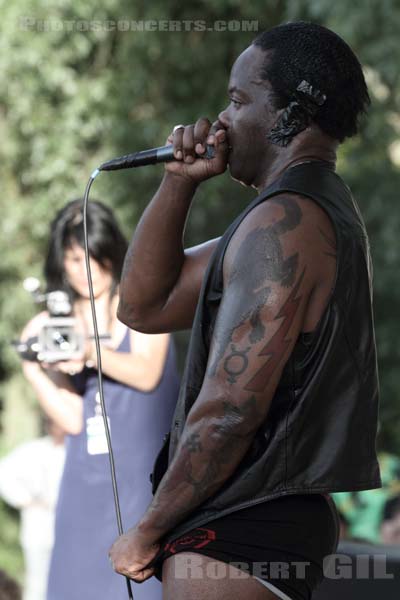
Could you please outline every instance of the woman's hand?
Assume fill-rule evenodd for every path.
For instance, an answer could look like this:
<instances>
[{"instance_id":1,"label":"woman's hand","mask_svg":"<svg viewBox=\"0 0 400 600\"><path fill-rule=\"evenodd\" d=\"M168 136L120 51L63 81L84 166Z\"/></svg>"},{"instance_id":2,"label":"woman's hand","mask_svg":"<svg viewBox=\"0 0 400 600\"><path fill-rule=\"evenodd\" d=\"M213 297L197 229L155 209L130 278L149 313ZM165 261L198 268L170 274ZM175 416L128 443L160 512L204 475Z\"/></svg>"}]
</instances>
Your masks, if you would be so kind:
<instances>
[{"instance_id":1,"label":"woman's hand","mask_svg":"<svg viewBox=\"0 0 400 600\"><path fill-rule=\"evenodd\" d=\"M42 363L42 367L46 369L59 371L71 376L81 372L86 366L95 367L97 363L96 358L94 342L90 339L86 339L82 354L66 361L59 361L51 363Z\"/></svg>"},{"instance_id":2,"label":"woman's hand","mask_svg":"<svg viewBox=\"0 0 400 600\"><path fill-rule=\"evenodd\" d=\"M84 349L81 356L78 356L70 360L51 362L22 360L22 367L25 377L30 381L36 378L37 374L43 372L43 370L61 372L71 376L81 372L87 364L95 367L94 352L94 345L92 340L86 340ZM37 338L40 332L49 319L49 315L47 311L43 311L30 320L22 331L21 337L21 341L25 342L31 338Z\"/></svg>"},{"instance_id":3,"label":"woman's hand","mask_svg":"<svg viewBox=\"0 0 400 600\"><path fill-rule=\"evenodd\" d=\"M38 314L29 321L25 326L21 334L20 339L24 342L30 338L37 337L45 324L49 318L49 314L47 311L43 311Z\"/></svg>"},{"instance_id":4,"label":"woman's hand","mask_svg":"<svg viewBox=\"0 0 400 600\"><path fill-rule=\"evenodd\" d=\"M59 361L51 363L42 363L42 367L47 370L49 370L61 372L71 376L75 375L83 370L85 366L86 362L84 357L80 358L77 358L66 361Z\"/></svg>"},{"instance_id":5,"label":"woman's hand","mask_svg":"<svg viewBox=\"0 0 400 600\"><path fill-rule=\"evenodd\" d=\"M36 338L49 318L49 314L47 311L43 311L31 319L25 326L21 334L20 338L22 342L25 342L31 338ZM23 372L28 381L32 381L37 375L37 374L42 372L42 368L40 363L36 361L22 360L22 366Z\"/></svg>"}]
</instances>

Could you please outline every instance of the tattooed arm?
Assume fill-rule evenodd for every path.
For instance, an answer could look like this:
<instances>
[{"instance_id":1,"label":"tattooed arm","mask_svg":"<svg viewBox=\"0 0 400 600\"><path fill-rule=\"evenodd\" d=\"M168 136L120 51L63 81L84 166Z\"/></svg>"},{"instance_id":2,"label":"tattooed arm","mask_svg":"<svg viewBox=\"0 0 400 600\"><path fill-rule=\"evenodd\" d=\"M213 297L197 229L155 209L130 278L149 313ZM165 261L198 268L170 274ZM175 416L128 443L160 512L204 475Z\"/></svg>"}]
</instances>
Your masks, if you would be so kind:
<instances>
[{"instance_id":1,"label":"tattooed arm","mask_svg":"<svg viewBox=\"0 0 400 600\"><path fill-rule=\"evenodd\" d=\"M199 505L216 492L233 473L246 453L259 427L267 417L269 406L284 366L302 329L306 308L315 283L315 248L312 237L315 226L302 216L300 204L293 198L277 198L254 209L241 224L230 241L224 260L224 292L214 329L206 374L201 391L188 416L175 456L164 477L151 504L135 530L153 544L172 529ZM116 570L130 574L126 563Z\"/></svg>"}]
</instances>

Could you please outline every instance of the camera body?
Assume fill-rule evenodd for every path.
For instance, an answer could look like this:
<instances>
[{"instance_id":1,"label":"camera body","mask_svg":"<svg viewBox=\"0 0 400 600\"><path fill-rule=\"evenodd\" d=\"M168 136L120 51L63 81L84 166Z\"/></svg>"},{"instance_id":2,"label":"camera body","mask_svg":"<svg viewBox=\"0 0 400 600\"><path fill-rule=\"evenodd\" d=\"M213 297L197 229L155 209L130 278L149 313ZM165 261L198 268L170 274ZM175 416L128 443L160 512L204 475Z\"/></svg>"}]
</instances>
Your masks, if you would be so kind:
<instances>
[{"instance_id":1,"label":"camera body","mask_svg":"<svg viewBox=\"0 0 400 600\"><path fill-rule=\"evenodd\" d=\"M76 319L71 316L72 308L68 296L66 292L57 290L49 293L45 295L49 318L43 325L38 337L38 360L42 362L52 362L65 361L82 357L84 349L84 336L76 330Z\"/></svg>"},{"instance_id":2,"label":"camera body","mask_svg":"<svg viewBox=\"0 0 400 600\"><path fill-rule=\"evenodd\" d=\"M50 363L83 358L85 340L84 336L77 328L75 318L71 316L72 308L67 292L59 290L43 294L39 292L40 282L34 278L29 278L24 281L24 286L32 295L36 303L45 302L49 313L48 318L44 322L38 336L31 338L24 342L18 341L13 343L22 359Z\"/></svg>"},{"instance_id":3,"label":"camera body","mask_svg":"<svg viewBox=\"0 0 400 600\"><path fill-rule=\"evenodd\" d=\"M45 362L49 363L61 361L66 361L81 358L84 350L84 338L76 329L76 320L71 317L50 317L43 325L37 339L38 347L37 360L41 362Z\"/></svg>"}]
</instances>

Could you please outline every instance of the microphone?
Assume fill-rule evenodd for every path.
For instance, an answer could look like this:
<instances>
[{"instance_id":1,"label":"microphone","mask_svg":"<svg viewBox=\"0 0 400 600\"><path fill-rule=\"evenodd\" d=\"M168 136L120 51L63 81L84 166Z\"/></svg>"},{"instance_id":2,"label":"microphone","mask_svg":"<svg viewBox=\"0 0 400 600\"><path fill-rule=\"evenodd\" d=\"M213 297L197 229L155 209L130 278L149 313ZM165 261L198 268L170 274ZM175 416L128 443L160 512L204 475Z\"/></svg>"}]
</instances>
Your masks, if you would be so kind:
<instances>
[{"instance_id":1,"label":"microphone","mask_svg":"<svg viewBox=\"0 0 400 600\"><path fill-rule=\"evenodd\" d=\"M119 157L104 163L97 169L100 171L109 171L144 166L164 162L170 162L176 160L173 153L173 144L137 152ZM197 158L213 159L215 155L215 150L213 146L207 145L206 148L206 152L202 155L196 155Z\"/></svg>"}]
</instances>

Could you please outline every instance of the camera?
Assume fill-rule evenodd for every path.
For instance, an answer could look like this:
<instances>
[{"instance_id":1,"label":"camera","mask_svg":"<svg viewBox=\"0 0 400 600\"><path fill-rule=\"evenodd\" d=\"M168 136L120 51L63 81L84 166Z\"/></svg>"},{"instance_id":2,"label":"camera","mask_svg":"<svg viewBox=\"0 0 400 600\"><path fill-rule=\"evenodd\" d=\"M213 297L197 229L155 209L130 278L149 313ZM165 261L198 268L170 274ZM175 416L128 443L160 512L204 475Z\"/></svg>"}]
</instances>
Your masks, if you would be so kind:
<instances>
[{"instance_id":1,"label":"camera","mask_svg":"<svg viewBox=\"0 0 400 600\"><path fill-rule=\"evenodd\" d=\"M49 318L44 322L37 337L30 338L24 342L19 340L12 343L23 360L26 360L51 363L81 358L84 351L84 336L76 329L76 319L71 316L72 308L67 292L59 290L44 294L40 293L40 283L36 278L30 277L23 282L24 287L32 296L36 303L46 302Z\"/></svg>"}]
</instances>

